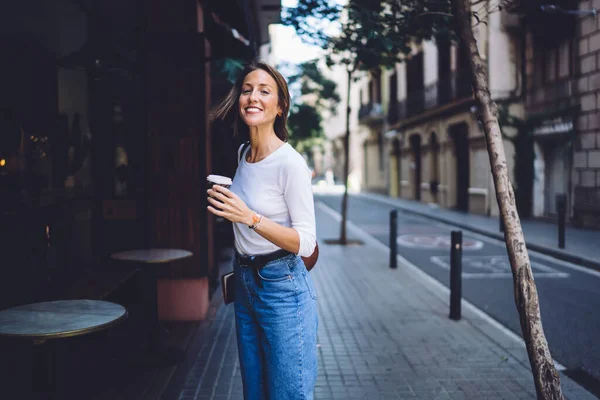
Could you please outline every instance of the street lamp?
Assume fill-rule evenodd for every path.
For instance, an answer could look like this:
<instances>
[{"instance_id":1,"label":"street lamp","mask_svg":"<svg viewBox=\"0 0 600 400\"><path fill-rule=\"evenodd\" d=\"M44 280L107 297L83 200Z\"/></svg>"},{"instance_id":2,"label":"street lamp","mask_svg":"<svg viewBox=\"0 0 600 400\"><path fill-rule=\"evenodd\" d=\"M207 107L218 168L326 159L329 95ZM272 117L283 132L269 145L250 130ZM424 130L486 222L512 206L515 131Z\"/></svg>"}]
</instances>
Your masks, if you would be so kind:
<instances>
[{"instance_id":1,"label":"street lamp","mask_svg":"<svg viewBox=\"0 0 600 400\"><path fill-rule=\"evenodd\" d=\"M597 11L594 7L590 10L566 10L556 5L550 4L540 5L540 7L543 12L561 14L584 15L590 15L597 16Z\"/></svg>"}]
</instances>

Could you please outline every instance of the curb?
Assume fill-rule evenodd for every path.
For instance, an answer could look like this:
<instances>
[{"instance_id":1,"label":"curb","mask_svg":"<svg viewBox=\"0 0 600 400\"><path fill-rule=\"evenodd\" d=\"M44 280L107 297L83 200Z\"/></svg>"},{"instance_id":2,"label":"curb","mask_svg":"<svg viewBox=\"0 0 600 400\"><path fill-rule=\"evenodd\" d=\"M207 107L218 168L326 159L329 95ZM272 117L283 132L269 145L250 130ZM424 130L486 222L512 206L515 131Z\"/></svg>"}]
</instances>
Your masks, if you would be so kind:
<instances>
[{"instance_id":1,"label":"curb","mask_svg":"<svg viewBox=\"0 0 600 400\"><path fill-rule=\"evenodd\" d=\"M357 196L385 202L395 207L403 212L417 215L421 217L440 222L498 240L505 241L504 235L475 227L439 216L434 216L429 214L396 204L392 199L385 198L381 198L377 195L370 193L359 193ZM600 272L600 262L594 260L589 258L568 253L545 246L526 242L527 249L556 258L560 260L569 262L591 269L595 270Z\"/></svg>"}]
</instances>

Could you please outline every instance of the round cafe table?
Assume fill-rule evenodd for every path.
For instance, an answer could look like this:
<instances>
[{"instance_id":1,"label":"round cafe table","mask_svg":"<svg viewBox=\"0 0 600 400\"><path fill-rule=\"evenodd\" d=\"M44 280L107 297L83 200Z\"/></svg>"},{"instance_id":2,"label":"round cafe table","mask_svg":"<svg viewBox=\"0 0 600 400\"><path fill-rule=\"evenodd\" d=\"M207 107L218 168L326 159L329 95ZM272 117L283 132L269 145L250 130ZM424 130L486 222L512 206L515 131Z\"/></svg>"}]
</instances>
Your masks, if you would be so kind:
<instances>
[{"instance_id":1,"label":"round cafe table","mask_svg":"<svg viewBox=\"0 0 600 400\"><path fill-rule=\"evenodd\" d=\"M157 295L157 288L158 280L157 276L159 267L167 266L171 262L190 257L194 254L189 251L180 249L158 248L151 248L149 249L140 249L124 251L111 254L111 259L123 262L132 262L139 268L145 279L147 309L148 313L147 317L149 326L148 333L148 350L146 362L157 366L171 365L181 361L183 358L183 352L179 349L173 349L167 348L161 343L158 318Z\"/></svg>"},{"instance_id":2,"label":"round cafe table","mask_svg":"<svg viewBox=\"0 0 600 400\"><path fill-rule=\"evenodd\" d=\"M47 394L48 398L59 399L56 375L56 352L57 347L54 339L60 339L83 335L109 328L123 321L127 316L127 311L123 306L106 301L88 300L60 300L23 305L0 311L0 336L27 339L31 340L34 347L34 367L33 371L34 389L38 392Z\"/></svg>"}]
</instances>

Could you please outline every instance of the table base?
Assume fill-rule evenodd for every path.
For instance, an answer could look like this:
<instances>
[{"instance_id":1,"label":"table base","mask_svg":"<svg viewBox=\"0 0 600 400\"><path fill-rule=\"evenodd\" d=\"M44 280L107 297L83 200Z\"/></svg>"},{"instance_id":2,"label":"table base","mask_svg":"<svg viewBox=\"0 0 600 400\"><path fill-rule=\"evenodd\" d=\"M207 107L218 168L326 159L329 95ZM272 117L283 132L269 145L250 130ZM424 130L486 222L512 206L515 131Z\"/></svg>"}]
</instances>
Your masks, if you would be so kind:
<instances>
[{"instance_id":1,"label":"table base","mask_svg":"<svg viewBox=\"0 0 600 400\"><path fill-rule=\"evenodd\" d=\"M185 357L184 351L178 348L160 345L162 346L149 348L147 347L141 348L132 356L133 358L131 362L135 365L141 366L158 367L167 367L175 365L182 362Z\"/></svg>"},{"instance_id":2,"label":"table base","mask_svg":"<svg viewBox=\"0 0 600 400\"><path fill-rule=\"evenodd\" d=\"M55 340L44 341L33 344L32 387L35 399L46 399L50 400L59 399L57 373L59 368L57 361L57 344Z\"/></svg>"}]
</instances>

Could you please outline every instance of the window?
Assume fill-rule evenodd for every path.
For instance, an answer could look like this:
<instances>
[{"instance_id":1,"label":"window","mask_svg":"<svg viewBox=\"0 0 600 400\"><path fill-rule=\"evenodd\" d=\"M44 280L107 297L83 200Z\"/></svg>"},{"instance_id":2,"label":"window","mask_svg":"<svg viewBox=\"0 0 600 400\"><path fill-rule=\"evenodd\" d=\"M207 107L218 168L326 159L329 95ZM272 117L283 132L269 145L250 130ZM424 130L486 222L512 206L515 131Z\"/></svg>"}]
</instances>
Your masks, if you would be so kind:
<instances>
[{"instance_id":1,"label":"window","mask_svg":"<svg viewBox=\"0 0 600 400\"><path fill-rule=\"evenodd\" d=\"M392 104L396 104L398 101L398 89L397 72L395 72L389 76L389 82L390 94L389 103Z\"/></svg>"},{"instance_id":2,"label":"window","mask_svg":"<svg viewBox=\"0 0 600 400\"><path fill-rule=\"evenodd\" d=\"M558 52L558 77L563 78L572 75L572 40L565 40L560 46Z\"/></svg>"},{"instance_id":3,"label":"window","mask_svg":"<svg viewBox=\"0 0 600 400\"><path fill-rule=\"evenodd\" d=\"M369 84L369 94L370 96L369 103L381 103L381 92L380 94L381 86L381 70L376 70L371 73L371 78Z\"/></svg>"},{"instance_id":4,"label":"window","mask_svg":"<svg viewBox=\"0 0 600 400\"><path fill-rule=\"evenodd\" d=\"M437 38L438 60L438 64L437 68L438 72L438 104L443 104L447 102L451 99L452 83L450 79L451 75L451 44L449 40L445 38Z\"/></svg>"},{"instance_id":5,"label":"window","mask_svg":"<svg viewBox=\"0 0 600 400\"><path fill-rule=\"evenodd\" d=\"M407 112L409 116L415 115L423 111L424 107L424 70L423 53L421 52L412 57L407 63L406 83L407 95Z\"/></svg>"},{"instance_id":6,"label":"window","mask_svg":"<svg viewBox=\"0 0 600 400\"><path fill-rule=\"evenodd\" d=\"M544 65L545 65L544 82L550 82L556 80L557 74L556 75L557 59L557 48L550 48L546 50L544 55L545 60Z\"/></svg>"},{"instance_id":7,"label":"window","mask_svg":"<svg viewBox=\"0 0 600 400\"><path fill-rule=\"evenodd\" d=\"M565 39L561 41L553 43L543 43L539 41L535 43L534 60L534 72L533 81L537 86L552 82L572 76L574 72L573 61L573 41L570 39Z\"/></svg>"},{"instance_id":8,"label":"window","mask_svg":"<svg viewBox=\"0 0 600 400\"><path fill-rule=\"evenodd\" d=\"M412 93L417 92L422 90L424 86L424 70L423 53L421 52L412 57L407 63L407 71L406 78L407 92Z\"/></svg>"}]
</instances>

